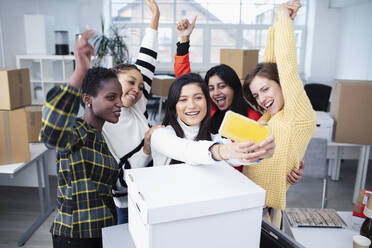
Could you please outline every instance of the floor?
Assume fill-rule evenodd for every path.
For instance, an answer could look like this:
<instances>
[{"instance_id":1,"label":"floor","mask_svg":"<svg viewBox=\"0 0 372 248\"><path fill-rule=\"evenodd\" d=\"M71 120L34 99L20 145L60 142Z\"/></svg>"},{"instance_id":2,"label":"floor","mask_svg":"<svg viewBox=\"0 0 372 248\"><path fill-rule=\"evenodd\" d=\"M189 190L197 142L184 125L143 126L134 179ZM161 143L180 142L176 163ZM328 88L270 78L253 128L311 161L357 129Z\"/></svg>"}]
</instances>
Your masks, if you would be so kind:
<instances>
[{"instance_id":1,"label":"floor","mask_svg":"<svg viewBox=\"0 0 372 248\"><path fill-rule=\"evenodd\" d=\"M0 186L0 248L8 248L17 247L17 240L25 229L38 217L38 191L34 188L10 187ZM356 170L357 161L346 160L342 163L340 177L340 181L336 182L329 180L328 203L328 207L344 211L351 211L353 206L351 202ZM301 182L289 189L287 196L288 207L320 207L322 186L322 182L319 180L304 178ZM49 229L55 215L54 211L44 223L32 236L24 246L28 248L48 248L52 247L51 234L50 236ZM53 186L51 192L53 198L55 201L56 178L51 175L50 180ZM372 171L370 168L367 178L367 184L366 188L372 189Z\"/></svg>"}]
</instances>

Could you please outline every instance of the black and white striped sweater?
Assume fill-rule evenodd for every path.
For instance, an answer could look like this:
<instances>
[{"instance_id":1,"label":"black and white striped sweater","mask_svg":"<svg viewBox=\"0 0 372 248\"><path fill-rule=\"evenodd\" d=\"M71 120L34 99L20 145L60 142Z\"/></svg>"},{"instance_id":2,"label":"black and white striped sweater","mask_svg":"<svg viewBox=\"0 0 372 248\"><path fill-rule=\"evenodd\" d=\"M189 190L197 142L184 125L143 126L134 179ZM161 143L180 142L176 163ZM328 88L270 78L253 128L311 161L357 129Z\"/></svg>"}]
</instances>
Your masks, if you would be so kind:
<instances>
[{"instance_id":1,"label":"black and white striped sweater","mask_svg":"<svg viewBox=\"0 0 372 248\"><path fill-rule=\"evenodd\" d=\"M151 155L147 155L143 153L144 135L150 126L146 109L146 107L151 89L152 80L154 75L156 61L158 48L158 31L147 27L140 49L137 59L135 63L141 72L144 80L144 89L143 94L136 104L129 108L123 107L121 113L118 123L114 124L105 122L103 129L103 134L111 152L121 166L118 180L116 184L116 190L114 190L114 200L117 207L123 208L127 207L127 191L124 179L125 169L145 167L152 163Z\"/></svg>"}]
</instances>

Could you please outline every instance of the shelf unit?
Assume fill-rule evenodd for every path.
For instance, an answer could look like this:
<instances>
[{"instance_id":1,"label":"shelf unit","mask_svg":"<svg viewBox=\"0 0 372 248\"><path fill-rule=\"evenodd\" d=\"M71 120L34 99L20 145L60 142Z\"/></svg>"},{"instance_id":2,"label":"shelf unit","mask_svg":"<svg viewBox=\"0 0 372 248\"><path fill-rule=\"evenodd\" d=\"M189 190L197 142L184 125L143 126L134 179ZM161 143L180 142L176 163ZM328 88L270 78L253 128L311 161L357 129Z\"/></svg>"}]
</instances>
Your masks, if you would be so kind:
<instances>
[{"instance_id":1,"label":"shelf unit","mask_svg":"<svg viewBox=\"0 0 372 248\"><path fill-rule=\"evenodd\" d=\"M45 101L45 97L48 91L55 86L67 83L74 70L74 56L70 55L62 56L64 55L16 55L16 62L17 68L29 68L30 72L30 77L32 100L32 104L43 104Z\"/></svg>"}]
</instances>

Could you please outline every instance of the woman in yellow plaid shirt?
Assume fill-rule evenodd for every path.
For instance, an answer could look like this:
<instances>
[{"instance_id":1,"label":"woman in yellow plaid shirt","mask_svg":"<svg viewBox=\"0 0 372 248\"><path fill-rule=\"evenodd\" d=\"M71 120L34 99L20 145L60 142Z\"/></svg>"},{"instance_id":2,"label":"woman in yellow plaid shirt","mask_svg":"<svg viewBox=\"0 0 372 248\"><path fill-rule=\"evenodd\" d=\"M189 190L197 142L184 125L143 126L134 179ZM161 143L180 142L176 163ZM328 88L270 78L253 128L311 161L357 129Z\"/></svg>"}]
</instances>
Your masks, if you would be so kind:
<instances>
[{"instance_id":1,"label":"woman in yellow plaid shirt","mask_svg":"<svg viewBox=\"0 0 372 248\"><path fill-rule=\"evenodd\" d=\"M57 214L52 225L51 230L53 241L53 247L102 247L101 228L116 224L116 211L112 196L112 187L117 180L119 167L109 150L101 132L105 121L114 123L118 122L122 105L122 89L114 71L100 67L89 69L91 57L94 53L93 47L87 42L94 34L90 31L86 31L74 47L74 54L76 62L76 68L70 80L70 84L53 88L48 93L46 102L43 108L43 124L40 135L40 140L57 151L57 177L58 181L57 194ZM82 118L77 118L80 103L85 107Z\"/></svg>"}]
</instances>

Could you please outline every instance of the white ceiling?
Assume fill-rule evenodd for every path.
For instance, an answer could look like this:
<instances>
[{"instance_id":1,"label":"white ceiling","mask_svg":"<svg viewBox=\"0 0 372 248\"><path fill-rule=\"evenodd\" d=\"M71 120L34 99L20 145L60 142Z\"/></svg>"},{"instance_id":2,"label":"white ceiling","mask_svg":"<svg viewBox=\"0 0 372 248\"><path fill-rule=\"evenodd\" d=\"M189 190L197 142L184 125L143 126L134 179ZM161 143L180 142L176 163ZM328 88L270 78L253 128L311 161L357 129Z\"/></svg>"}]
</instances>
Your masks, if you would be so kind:
<instances>
[{"instance_id":1,"label":"white ceiling","mask_svg":"<svg viewBox=\"0 0 372 248\"><path fill-rule=\"evenodd\" d=\"M358 5L363 3L372 2L372 0L329 0L329 7L332 8L343 8Z\"/></svg>"}]
</instances>

